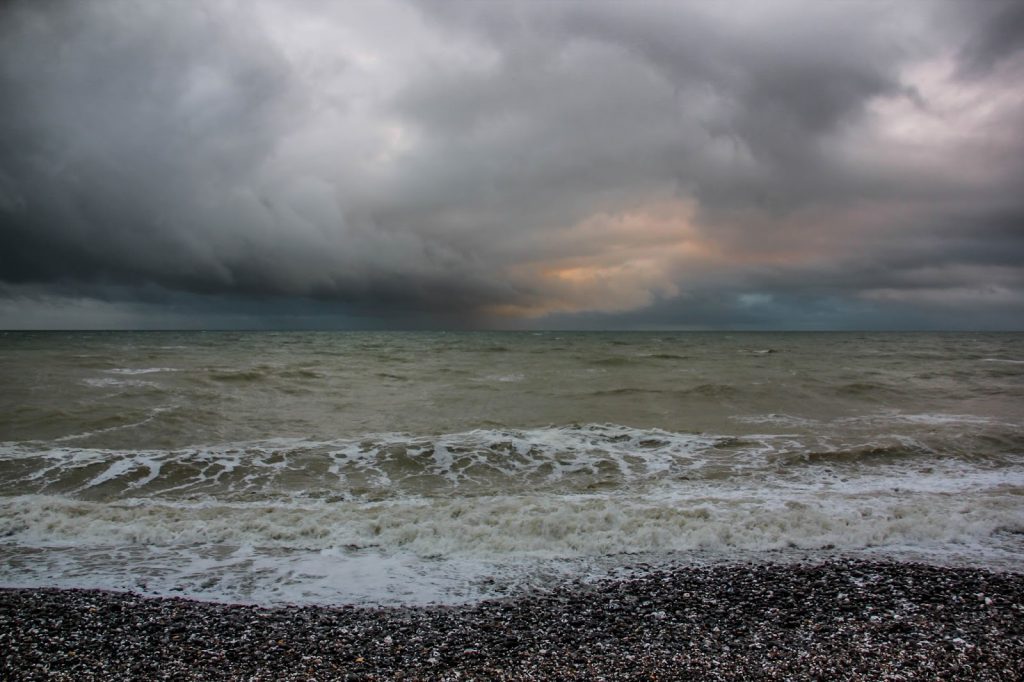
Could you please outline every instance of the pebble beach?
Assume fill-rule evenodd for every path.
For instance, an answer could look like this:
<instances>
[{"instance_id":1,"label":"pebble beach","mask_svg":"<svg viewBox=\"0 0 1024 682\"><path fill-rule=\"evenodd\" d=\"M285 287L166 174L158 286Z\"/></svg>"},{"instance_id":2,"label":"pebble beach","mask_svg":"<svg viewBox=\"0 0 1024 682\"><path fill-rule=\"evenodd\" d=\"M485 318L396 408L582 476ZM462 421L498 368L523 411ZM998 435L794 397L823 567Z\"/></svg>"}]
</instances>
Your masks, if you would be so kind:
<instances>
[{"instance_id":1,"label":"pebble beach","mask_svg":"<svg viewBox=\"0 0 1024 682\"><path fill-rule=\"evenodd\" d=\"M750 564L646 569L595 582L574 582L505 599L455 606L391 607L357 606L256 607L90 590L6 589L0 593L0 678L15 680L456 680L460 679L827 680L1024 680L1024 574L908 563L835 560L810 564Z\"/></svg>"}]
</instances>

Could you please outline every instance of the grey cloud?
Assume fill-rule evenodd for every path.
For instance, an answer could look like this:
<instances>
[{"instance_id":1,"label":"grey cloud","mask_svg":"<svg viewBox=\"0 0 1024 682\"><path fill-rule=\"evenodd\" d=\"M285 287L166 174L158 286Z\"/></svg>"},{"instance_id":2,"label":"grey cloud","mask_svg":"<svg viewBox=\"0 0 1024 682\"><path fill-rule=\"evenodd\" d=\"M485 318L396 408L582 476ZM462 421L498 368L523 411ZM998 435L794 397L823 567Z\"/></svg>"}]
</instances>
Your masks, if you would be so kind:
<instances>
[{"instance_id":1,"label":"grey cloud","mask_svg":"<svg viewBox=\"0 0 1024 682\"><path fill-rule=\"evenodd\" d=\"M960 74L965 77L976 77L984 75L990 71L1000 62L1013 56L1024 48L1024 5L1018 2L985 2L985 9L995 9L990 18L981 25L960 51Z\"/></svg>"},{"instance_id":2,"label":"grey cloud","mask_svg":"<svg viewBox=\"0 0 1024 682\"><path fill-rule=\"evenodd\" d=\"M8 56L0 82L6 206L0 238L0 275L8 282L72 281L160 285L193 293L290 294L403 307L440 306L442 299L461 309L473 309L486 282L467 288L474 274L442 245L425 243L414 234L393 234L347 223L333 179L310 175L301 165L269 170L282 135L303 122L310 106L291 66L262 36L260 27L248 16L217 14L229 5L195 6L101 2L39 6L26 3L7 10L4 23ZM51 50L61 58L41 69L35 59Z\"/></svg>"},{"instance_id":3,"label":"grey cloud","mask_svg":"<svg viewBox=\"0 0 1024 682\"><path fill-rule=\"evenodd\" d=\"M94 274L114 278L151 273L187 280L193 275L196 241L217 240L213 226L191 224L191 212L233 186L272 144L274 109L281 106L287 83L282 64L264 51L240 28L228 34L196 7L169 15L152 7L128 3L16 4L3 15L5 57L0 74L0 124L5 147L2 162L13 209L4 215L5 275L13 280Z\"/></svg>"},{"instance_id":4,"label":"grey cloud","mask_svg":"<svg viewBox=\"0 0 1024 682\"><path fill-rule=\"evenodd\" d=\"M567 3L563 5L505 4L485 13L471 3L434 3L435 16L465 30L482 32L502 54L497 71L482 79L474 94L485 96L488 110L510 111L527 92L516 92L514 86L533 79L531 110L541 110L536 95L547 84L551 91L538 99L541 106L567 94L557 81L558 66L583 43L598 43L616 51L634 70L649 69L638 78L603 78L606 122L597 114L607 141L623 139L621 127L632 122L635 127L625 138L641 136L655 118L660 138L654 143L666 152L665 167L654 169L713 206L748 202L767 207L789 208L843 188L849 192L850 175L831 161L822 145L824 137L860 114L871 97L902 92L895 70L902 56L899 35L889 35L873 6L843 5L854 11L837 17L827 3L821 11L805 4L780 3L781 17L764 31L742 20L742 11L758 8L755 2L730 15L707 3L640 5ZM663 82L653 84L665 97L649 103L642 117L622 117L612 102L628 102L645 76ZM500 92L505 101L496 103L486 90L499 84L512 83L514 88ZM437 116L427 107L427 122L458 120L458 114ZM596 164L584 155L574 157L578 169ZM447 101L470 101L473 97L464 93ZM459 88L473 88L473 80L459 81ZM597 78L604 75L600 67L592 72Z\"/></svg>"},{"instance_id":5,"label":"grey cloud","mask_svg":"<svg viewBox=\"0 0 1024 682\"><path fill-rule=\"evenodd\" d=\"M79 296L136 320L162 309L204 320L264 314L284 325L319 325L323 319L415 326L515 325L507 311L554 313L526 324L668 324L776 326L895 319L890 311L909 309L898 293L946 289L1019 292L1022 205L1014 187L1024 176L1021 108L1001 102L998 120L971 121L970 135L904 139L891 132L939 125L965 108L907 79L911 68L953 56L978 88L1007 88L989 72L1017 58L1019 10L939 6L926 2L874 3L380 3L350 6L316 2L181 3L90 0L83 2L11 3L0 9L0 281L8 306L0 326L41 300L54 312ZM743 292L765 294L763 305L741 305ZM288 316L289 301L306 312L303 323ZM991 319L1010 319L1005 301ZM901 129L900 115L923 117ZM928 301L920 321L942 306ZM982 142L998 129L1000 144Z\"/></svg>"}]
</instances>

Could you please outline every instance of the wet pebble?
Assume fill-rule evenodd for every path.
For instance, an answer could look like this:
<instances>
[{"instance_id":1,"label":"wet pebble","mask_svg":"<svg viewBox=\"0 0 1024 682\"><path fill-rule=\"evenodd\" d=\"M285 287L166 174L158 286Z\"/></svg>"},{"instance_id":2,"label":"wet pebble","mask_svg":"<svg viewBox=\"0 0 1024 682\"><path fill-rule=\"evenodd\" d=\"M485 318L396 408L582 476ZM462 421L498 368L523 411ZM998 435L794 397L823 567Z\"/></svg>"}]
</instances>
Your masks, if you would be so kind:
<instances>
[{"instance_id":1,"label":"wet pebble","mask_svg":"<svg viewBox=\"0 0 1024 682\"><path fill-rule=\"evenodd\" d=\"M0 590L0 678L26 680L302 680L627 679L792 680L1017 680L1024 677L1024 575L901 563L836 561L811 565L743 565L649 569L594 584L575 583L537 593L471 605L406 608L300 607L262 608L79 590Z\"/></svg>"}]
</instances>

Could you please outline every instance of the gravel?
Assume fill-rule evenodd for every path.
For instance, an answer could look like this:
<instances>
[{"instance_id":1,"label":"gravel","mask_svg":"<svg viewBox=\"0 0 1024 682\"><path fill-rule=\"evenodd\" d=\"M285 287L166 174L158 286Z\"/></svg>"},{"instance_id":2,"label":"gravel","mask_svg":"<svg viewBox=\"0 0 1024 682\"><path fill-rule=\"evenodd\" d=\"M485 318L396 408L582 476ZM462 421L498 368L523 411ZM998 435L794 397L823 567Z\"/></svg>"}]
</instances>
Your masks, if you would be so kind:
<instances>
[{"instance_id":1,"label":"gravel","mask_svg":"<svg viewBox=\"0 0 1024 682\"><path fill-rule=\"evenodd\" d=\"M833 561L798 565L755 564L637 570L626 577L594 583L574 583L511 598L453 607L255 607L97 591L38 589L0 589L0 678L16 680L219 680L364 680L696 679L719 680L1024 680L1024 575L906 563Z\"/></svg>"}]
</instances>

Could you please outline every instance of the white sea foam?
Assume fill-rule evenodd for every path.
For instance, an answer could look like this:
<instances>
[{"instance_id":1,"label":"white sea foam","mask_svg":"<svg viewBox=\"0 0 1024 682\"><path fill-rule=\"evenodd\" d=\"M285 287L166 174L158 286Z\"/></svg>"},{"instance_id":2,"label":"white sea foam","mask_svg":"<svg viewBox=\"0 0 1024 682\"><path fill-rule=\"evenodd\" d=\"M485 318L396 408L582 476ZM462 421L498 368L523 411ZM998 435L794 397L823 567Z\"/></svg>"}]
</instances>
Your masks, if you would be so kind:
<instances>
[{"instance_id":1,"label":"white sea foam","mask_svg":"<svg viewBox=\"0 0 1024 682\"><path fill-rule=\"evenodd\" d=\"M1001 363L1018 364L1024 364L1024 360L1020 359L998 358L984 358L980 361L985 362Z\"/></svg>"},{"instance_id":2,"label":"white sea foam","mask_svg":"<svg viewBox=\"0 0 1024 682\"><path fill-rule=\"evenodd\" d=\"M544 480L556 481L570 474L586 471L597 473L611 466L626 478L643 477L677 467L698 467L702 460L699 455L720 440L714 437L604 425L587 427L546 428L519 431L481 430L434 436L414 436L398 433L371 434L359 439L315 442L298 439L280 439L171 451L127 452L95 451L92 458L99 460L115 457L156 457L163 460L203 464L243 463L252 471L271 469L281 471L309 465L309 457L319 457L329 463L330 472L338 476L356 471L378 475L390 485L389 470L398 475L420 476L427 471L444 478L456 487L488 473L513 477L542 471ZM81 457L83 450L50 449L45 456L59 460L68 456ZM0 456L30 456L33 450L12 446L0 452ZM391 466L397 462L406 466L404 473Z\"/></svg>"},{"instance_id":3,"label":"white sea foam","mask_svg":"<svg viewBox=\"0 0 1024 682\"><path fill-rule=\"evenodd\" d=\"M127 577L117 555L132 555L134 576L147 576L157 591L183 582L193 594L230 599L247 598L259 601L321 599L344 592L346 598L410 598L393 592L419 572L415 598L438 599L451 574L472 577L527 563L628 560L629 555L675 557L704 552L724 557L791 549L892 553L974 553L980 562L994 552L1007 552L1007 539L1024 529L1020 502L1024 471L1011 472L978 472L953 478L942 472L909 481L899 474L852 480L777 481L771 486L684 483L657 488L645 494L541 495L415 498L378 502L220 502L212 500L168 502L137 498L114 504L35 495L6 498L0 502L0 553L31 553L40 572L48 561L69 562L80 568L59 573L72 582L85 565L95 586L122 587ZM31 579L37 569L9 564L0 569L0 583L11 584ZM247 593L231 577L244 576ZM1023 555L1018 541L1016 561Z\"/></svg>"},{"instance_id":4,"label":"white sea foam","mask_svg":"<svg viewBox=\"0 0 1024 682\"><path fill-rule=\"evenodd\" d=\"M815 486L837 469L862 481L898 465L908 480L920 480L920 471L937 471L955 481L972 472L970 463L933 457L932 447L907 435L878 436L857 443L797 434L748 434L738 438L605 425L516 430L478 430L433 436L386 433L333 441L276 439L171 450L118 450L30 444L0 445L0 460L21 460L0 482L0 492L45 494L55 489L83 493L101 487L112 502L127 494L172 500L200 495L222 500L337 499L372 501L414 496L516 494L540 491L553 494L584 494L596 491L639 493L654 485L748 479L751 485L762 486L800 479L802 485ZM77 434L60 440L79 440L96 434ZM157 410L135 426L157 416ZM960 422L939 419L939 424Z\"/></svg>"},{"instance_id":5,"label":"white sea foam","mask_svg":"<svg viewBox=\"0 0 1024 682\"><path fill-rule=\"evenodd\" d=\"M1024 456L1001 464L933 455L927 445L903 434L850 443L797 434L752 434L738 438L607 425L476 431L431 436L388 433L325 442L279 439L174 450L134 451L10 444L0 447L0 464L8 471L0 504L0 584L58 584L139 589L137 579L158 593L180 588L195 596L262 601L320 601L333 599L437 600L463 582L498 572L535 571L542 566L630 561L629 556L675 557L706 553L726 557L791 550L975 556L977 561L1024 562Z\"/></svg>"},{"instance_id":6,"label":"white sea foam","mask_svg":"<svg viewBox=\"0 0 1024 682\"><path fill-rule=\"evenodd\" d=\"M132 429L145 425L153 421L158 415L172 410L172 407L157 407L150 411L144 419L126 424L121 424L82 433L71 434L54 439L53 443L60 443L79 440L111 432ZM0 444L0 461L7 455L23 456L36 450L30 449L7 443L9 444ZM59 448L54 452L60 452Z\"/></svg>"},{"instance_id":7,"label":"white sea foam","mask_svg":"<svg viewBox=\"0 0 1024 682\"><path fill-rule=\"evenodd\" d=\"M814 426L820 423L818 420L797 416L785 414L770 413L761 415L745 415L732 417L733 420L738 422L756 424L775 424L804 427Z\"/></svg>"},{"instance_id":8,"label":"white sea foam","mask_svg":"<svg viewBox=\"0 0 1024 682\"><path fill-rule=\"evenodd\" d=\"M488 377L500 383L516 383L521 382L525 379L525 375L521 373L512 373L508 374Z\"/></svg>"},{"instance_id":9,"label":"white sea foam","mask_svg":"<svg viewBox=\"0 0 1024 682\"><path fill-rule=\"evenodd\" d=\"M166 367L151 367L149 368L117 368L105 370L107 373L127 375L133 375L159 373L172 372L180 371L178 369Z\"/></svg>"},{"instance_id":10,"label":"white sea foam","mask_svg":"<svg viewBox=\"0 0 1024 682\"><path fill-rule=\"evenodd\" d=\"M19 496L0 499L0 533L7 541L34 547L133 545L249 545L262 548L317 550L350 546L410 552L422 557L439 555L487 558L521 555L554 557L662 550L723 549L763 550L793 546L817 547L829 544L851 549L880 545L978 541L998 529L1024 527L1019 496L1024 489L1024 471L978 472L953 479L941 474L907 480L900 476L876 476L863 480L776 481L771 487L695 484L667 486L639 495L498 495L475 497L408 498L372 503L349 501L272 501L227 503L211 499L174 501L133 498L114 504L42 495Z\"/></svg>"},{"instance_id":11,"label":"white sea foam","mask_svg":"<svg viewBox=\"0 0 1024 682\"><path fill-rule=\"evenodd\" d=\"M889 411L834 420L833 424L878 423L906 423L932 425L955 425L959 424L990 425L998 423L990 417L968 414L930 413L904 413ZM775 424L802 427L818 427L829 424L820 420L785 414L770 413L759 415L744 415L731 417L736 422L756 424Z\"/></svg>"},{"instance_id":12,"label":"white sea foam","mask_svg":"<svg viewBox=\"0 0 1024 682\"><path fill-rule=\"evenodd\" d=\"M111 377L102 377L100 378L87 378L83 380L83 384L96 388L132 387L136 388L145 387L153 387L158 385L149 381L130 379L119 379Z\"/></svg>"},{"instance_id":13,"label":"white sea foam","mask_svg":"<svg viewBox=\"0 0 1024 682\"><path fill-rule=\"evenodd\" d=\"M883 412L879 413L845 418L837 421L844 423L884 423L895 424L904 423L943 426L952 425L989 425L997 423L991 417L968 414Z\"/></svg>"}]
</instances>

